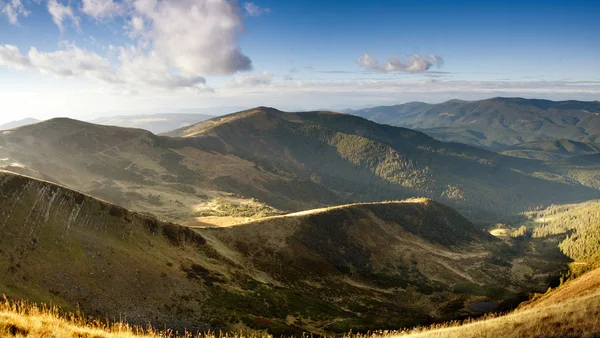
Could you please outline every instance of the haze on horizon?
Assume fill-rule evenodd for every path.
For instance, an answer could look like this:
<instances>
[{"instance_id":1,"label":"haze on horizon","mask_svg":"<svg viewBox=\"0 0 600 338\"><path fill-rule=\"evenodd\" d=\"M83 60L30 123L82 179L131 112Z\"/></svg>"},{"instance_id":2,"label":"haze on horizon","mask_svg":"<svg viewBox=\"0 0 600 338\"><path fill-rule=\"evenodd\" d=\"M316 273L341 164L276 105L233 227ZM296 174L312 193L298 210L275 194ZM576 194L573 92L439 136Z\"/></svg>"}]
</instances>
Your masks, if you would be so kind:
<instances>
[{"instance_id":1,"label":"haze on horizon","mask_svg":"<svg viewBox=\"0 0 600 338\"><path fill-rule=\"evenodd\" d=\"M273 106L286 110L355 108L412 101L441 102L450 99L480 99L498 96L592 101L600 99L600 24L595 17L600 5L592 1L518 1L489 2L461 1L449 4L442 1L416 2L379 1L375 4L353 1L258 0L246 1L206 0L91 0L74 1L54 0L0 0L0 123L31 117L41 119L62 116L84 119L117 114L226 106L230 107Z\"/></svg>"}]
</instances>

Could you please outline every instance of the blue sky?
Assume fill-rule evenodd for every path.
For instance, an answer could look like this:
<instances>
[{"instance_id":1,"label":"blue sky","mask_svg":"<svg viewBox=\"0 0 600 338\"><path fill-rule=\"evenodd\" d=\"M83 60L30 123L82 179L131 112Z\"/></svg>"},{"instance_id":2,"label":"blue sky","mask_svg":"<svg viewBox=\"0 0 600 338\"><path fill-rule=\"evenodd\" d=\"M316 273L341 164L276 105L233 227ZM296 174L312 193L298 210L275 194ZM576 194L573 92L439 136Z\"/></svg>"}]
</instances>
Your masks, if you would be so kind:
<instances>
[{"instance_id":1,"label":"blue sky","mask_svg":"<svg viewBox=\"0 0 600 338\"><path fill-rule=\"evenodd\" d=\"M234 2L220 0L0 0L0 122L31 116L41 118L64 116L91 118L102 115L172 111L192 108L270 105L290 110L326 108L337 109L414 101L439 102L452 98L477 99L501 95L557 99L600 100L600 23L597 19L600 3L592 1L378 1L372 4L364 1L260 0Z\"/></svg>"}]
</instances>

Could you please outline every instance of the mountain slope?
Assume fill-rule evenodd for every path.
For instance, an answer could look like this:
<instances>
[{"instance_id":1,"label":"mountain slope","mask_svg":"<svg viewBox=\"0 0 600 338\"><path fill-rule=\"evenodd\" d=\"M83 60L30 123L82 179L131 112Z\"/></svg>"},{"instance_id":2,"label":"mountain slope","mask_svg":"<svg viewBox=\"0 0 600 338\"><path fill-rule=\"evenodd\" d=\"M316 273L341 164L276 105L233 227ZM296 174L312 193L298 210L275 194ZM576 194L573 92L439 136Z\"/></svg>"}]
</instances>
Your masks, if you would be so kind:
<instances>
[{"instance_id":1,"label":"mountain slope","mask_svg":"<svg viewBox=\"0 0 600 338\"><path fill-rule=\"evenodd\" d=\"M125 115L99 118L92 121L90 121L97 124L117 126L127 128L135 128L144 129L156 134L162 133L194 124L214 117L214 116L202 114L193 114L189 113L185 114L179 113L166 113L164 114L130 115Z\"/></svg>"},{"instance_id":2,"label":"mountain slope","mask_svg":"<svg viewBox=\"0 0 600 338\"><path fill-rule=\"evenodd\" d=\"M600 136L600 102L564 101L557 102L545 100L514 98L502 98L501 97L478 101L468 101L452 100L438 104L409 103L402 105L378 107L353 111L351 113L382 123L421 130L440 140L459 142L492 149L503 148L521 143L559 139L567 139L583 142L595 142Z\"/></svg>"},{"instance_id":3,"label":"mountain slope","mask_svg":"<svg viewBox=\"0 0 600 338\"><path fill-rule=\"evenodd\" d=\"M450 325L449 327L397 335L404 337L495 337L501 336L508 337L597 337L600 333L600 281L600 269L597 269L567 283L529 304L509 314L495 318L459 325Z\"/></svg>"},{"instance_id":4,"label":"mountain slope","mask_svg":"<svg viewBox=\"0 0 600 338\"><path fill-rule=\"evenodd\" d=\"M544 190L553 196L556 191L569 194L573 191L569 198L581 198L585 196L595 196L595 192L577 187L555 175L552 169L544 163L503 156L460 144L439 142L418 131L377 124L355 116L325 112L285 113L272 108L260 108L213 119L169 134L194 141L214 151L231 153L258 163L268 163L325 185L355 200L377 200L393 198L400 196L426 196L449 203L464 212L475 214L493 210L506 213L534 202L544 204Z\"/></svg>"},{"instance_id":5,"label":"mountain slope","mask_svg":"<svg viewBox=\"0 0 600 338\"><path fill-rule=\"evenodd\" d=\"M537 159L547 161L555 161L576 156L600 153L600 145L593 143L578 142L566 139L557 140L530 142L518 144L504 149L500 151L501 154L525 158Z\"/></svg>"},{"instance_id":6,"label":"mountain slope","mask_svg":"<svg viewBox=\"0 0 600 338\"><path fill-rule=\"evenodd\" d=\"M194 223L194 214L217 197L235 203L254 197L270 202L280 209L295 210L334 204L342 199L318 184L298 179L292 173L265 171L248 160L225 153L209 152L197 143L157 136L145 130L96 125L69 119L55 119L9 131L0 134L0 165L5 169L60 183L137 211L150 212L168 220ZM235 191L243 197L232 195L233 190L223 187L225 183L239 188Z\"/></svg>"},{"instance_id":7,"label":"mountain slope","mask_svg":"<svg viewBox=\"0 0 600 338\"><path fill-rule=\"evenodd\" d=\"M2 171L0 175L0 266L0 292L12 298L24 298L37 302L52 302L72 311L77 305L87 314L113 320L126 317L129 322L179 329L227 329L238 328L269 329L272 333L325 332L345 332L351 328L363 330L409 326L480 313L471 305L487 302L509 307L520 292L545 289L547 272L534 272L543 277L523 279L513 273L509 265L489 258L493 255L514 259L509 253L503 254L501 242L482 232L455 211L429 200L353 205L295 215L274 217L233 227L192 230L135 213L53 184ZM565 265L555 264L558 272Z\"/></svg>"}]
</instances>

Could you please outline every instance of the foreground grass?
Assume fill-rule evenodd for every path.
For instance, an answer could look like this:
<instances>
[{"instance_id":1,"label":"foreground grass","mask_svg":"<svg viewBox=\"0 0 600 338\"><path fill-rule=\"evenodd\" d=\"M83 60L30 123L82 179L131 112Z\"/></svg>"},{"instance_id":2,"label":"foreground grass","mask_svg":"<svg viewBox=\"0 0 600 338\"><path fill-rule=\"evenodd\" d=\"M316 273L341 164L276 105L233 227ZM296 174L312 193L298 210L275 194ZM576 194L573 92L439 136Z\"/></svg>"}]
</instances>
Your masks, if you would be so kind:
<instances>
[{"instance_id":1,"label":"foreground grass","mask_svg":"<svg viewBox=\"0 0 600 338\"><path fill-rule=\"evenodd\" d=\"M548 293L537 300L503 316L491 316L487 318L441 324L428 327L402 331L388 331L365 334L346 333L342 338L386 338L409 337L600 337L600 268L577 279L570 281L556 290ZM24 337L81 338L85 337L94 338L113 337L122 338L269 338L273 337L264 333L223 334L207 333L195 335L189 333L177 334L169 331L161 332L149 328L145 329L120 323L111 324L97 320L90 320L80 315L72 314L64 314L56 307L39 306L23 302L13 302L5 300L0 303L0 337Z\"/></svg>"},{"instance_id":2,"label":"foreground grass","mask_svg":"<svg viewBox=\"0 0 600 338\"><path fill-rule=\"evenodd\" d=\"M212 333L200 334L183 333L179 334L169 331L158 331L151 328L134 327L123 323L109 323L98 320L92 320L77 314L64 314L56 307L30 304L22 301L18 302L12 302L5 299L0 302L0 337L63 338L264 338L271 336L252 334L216 334Z\"/></svg>"}]
</instances>

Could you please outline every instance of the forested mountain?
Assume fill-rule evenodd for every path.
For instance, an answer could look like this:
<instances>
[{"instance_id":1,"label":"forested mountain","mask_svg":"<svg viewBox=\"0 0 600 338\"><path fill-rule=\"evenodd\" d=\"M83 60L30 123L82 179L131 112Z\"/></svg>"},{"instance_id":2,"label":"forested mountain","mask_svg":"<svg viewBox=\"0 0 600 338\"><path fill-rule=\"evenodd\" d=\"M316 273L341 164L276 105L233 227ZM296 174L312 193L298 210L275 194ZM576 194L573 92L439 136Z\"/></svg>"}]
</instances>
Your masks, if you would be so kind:
<instances>
[{"instance_id":1,"label":"forested mountain","mask_svg":"<svg viewBox=\"0 0 600 338\"><path fill-rule=\"evenodd\" d=\"M576 156L594 154L600 153L600 144L592 143L578 142L565 139L557 140L530 142L518 144L513 146L502 149L499 153L506 155L518 157L536 159L548 161L555 161Z\"/></svg>"},{"instance_id":2,"label":"forested mountain","mask_svg":"<svg viewBox=\"0 0 600 338\"><path fill-rule=\"evenodd\" d=\"M476 101L451 100L438 104L430 104L415 102L392 106L384 106L358 110L348 110L353 114L367 118L375 122L421 130L431 136L441 140L458 142L493 149L499 149L527 142L567 139L575 141L596 143L600 136L600 102L566 101L551 101L547 100L497 97L491 99Z\"/></svg>"}]
</instances>

